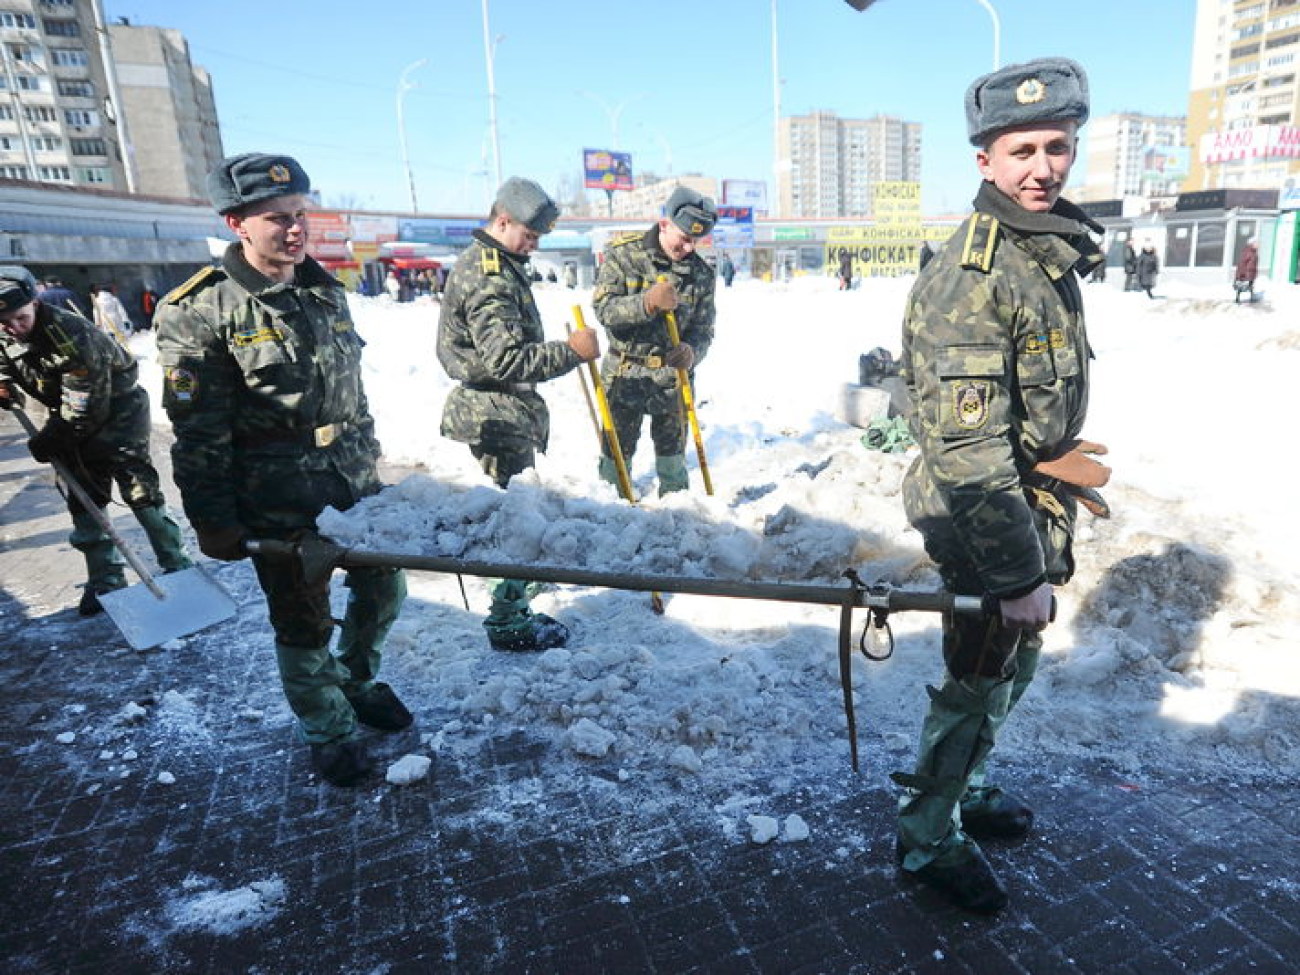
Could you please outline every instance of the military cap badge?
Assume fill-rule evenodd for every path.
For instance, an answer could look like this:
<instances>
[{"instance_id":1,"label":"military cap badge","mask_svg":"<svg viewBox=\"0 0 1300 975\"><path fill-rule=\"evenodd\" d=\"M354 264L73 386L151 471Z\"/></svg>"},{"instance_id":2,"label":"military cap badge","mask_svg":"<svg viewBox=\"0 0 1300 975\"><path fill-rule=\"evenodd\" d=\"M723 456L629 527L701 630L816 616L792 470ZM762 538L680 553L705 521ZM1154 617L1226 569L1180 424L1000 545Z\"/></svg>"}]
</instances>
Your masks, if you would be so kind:
<instances>
[{"instance_id":1,"label":"military cap badge","mask_svg":"<svg viewBox=\"0 0 1300 975\"><path fill-rule=\"evenodd\" d=\"M291 175L289 169L282 164L277 163L268 168L268 175L272 182L279 184L291 182Z\"/></svg>"},{"instance_id":2,"label":"military cap badge","mask_svg":"<svg viewBox=\"0 0 1300 975\"><path fill-rule=\"evenodd\" d=\"M693 236L701 236L704 232L704 226L698 221L692 221L690 229L690 234Z\"/></svg>"},{"instance_id":3,"label":"military cap badge","mask_svg":"<svg viewBox=\"0 0 1300 975\"><path fill-rule=\"evenodd\" d=\"M1046 95L1046 89L1043 83L1037 78L1027 78L1016 89L1015 96L1018 103L1023 105L1032 104L1042 101Z\"/></svg>"}]
</instances>

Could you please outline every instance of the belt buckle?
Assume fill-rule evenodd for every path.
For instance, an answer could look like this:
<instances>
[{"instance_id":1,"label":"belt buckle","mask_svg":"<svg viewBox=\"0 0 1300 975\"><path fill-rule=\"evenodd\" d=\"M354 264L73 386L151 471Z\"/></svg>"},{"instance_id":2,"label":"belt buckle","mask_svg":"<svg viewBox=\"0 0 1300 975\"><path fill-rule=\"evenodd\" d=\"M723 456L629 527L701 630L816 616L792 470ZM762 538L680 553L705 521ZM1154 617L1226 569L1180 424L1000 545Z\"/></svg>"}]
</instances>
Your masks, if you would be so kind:
<instances>
[{"instance_id":1,"label":"belt buckle","mask_svg":"<svg viewBox=\"0 0 1300 975\"><path fill-rule=\"evenodd\" d=\"M663 357L656 355L650 355L645 357L645 366L652 369L658 369L663 367Z\"/></svg>"},{"instance_id":2,"label":"belt buckle","mask_svg":"<svg viewBox=\"0 0 1300 975\"><path fill-rule=\"evenodd\" d=\"M337 424L328 424L314 429L313 434L315 446L319 448L327 447L332 444L338 435L339 429Z\"/></svg>"}]
</instances>

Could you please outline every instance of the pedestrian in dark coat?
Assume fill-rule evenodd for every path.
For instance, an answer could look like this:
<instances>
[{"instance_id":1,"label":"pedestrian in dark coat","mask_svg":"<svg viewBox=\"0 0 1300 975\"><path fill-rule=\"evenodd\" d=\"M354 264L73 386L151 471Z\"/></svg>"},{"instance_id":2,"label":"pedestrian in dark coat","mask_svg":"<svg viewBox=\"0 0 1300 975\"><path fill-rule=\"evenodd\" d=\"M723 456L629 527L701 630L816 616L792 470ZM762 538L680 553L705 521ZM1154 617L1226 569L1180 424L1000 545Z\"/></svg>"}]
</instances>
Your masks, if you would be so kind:
<instances>
[{"instance_id":1,"label":"pedestrian in dark coat","mask_svg":"<svg viewBox=\"0 0 1300 975\"><path fill-rule=\"evenodd\" d=\"M1159 262L1154 247L1148 243L1137 257L1136 266L1136 272L1138 288L1146 293L1149 298L1154 298L1152 291L1155 285L1159 269Z\"/></svg>"},{"instance_id":2,"label":"pedestrian in dark coat","mask_svg":"<svg viewBox=\"0 0 1300 975\"><path fill-rule=\"evenodd\" d=\"M852 259L852 251L847 247L840 251L839 262L839 269L838 274L840 285L839 290L850 290L852 286L852 274L853 270Z\"/></svg>"},{"instance_id":3,"label":"pedestrian in dark coat","mask_svg":"<svg viewBox=\"0 0 1300 975\"><path fill-rule=\"evenodd\" d=\"M1125 276L1124 291L1133 291L1138 290L1137 277L1137 254L1130 239L1124 244L1124 258L1123 263Z\"/></svg>"}]
</instances>

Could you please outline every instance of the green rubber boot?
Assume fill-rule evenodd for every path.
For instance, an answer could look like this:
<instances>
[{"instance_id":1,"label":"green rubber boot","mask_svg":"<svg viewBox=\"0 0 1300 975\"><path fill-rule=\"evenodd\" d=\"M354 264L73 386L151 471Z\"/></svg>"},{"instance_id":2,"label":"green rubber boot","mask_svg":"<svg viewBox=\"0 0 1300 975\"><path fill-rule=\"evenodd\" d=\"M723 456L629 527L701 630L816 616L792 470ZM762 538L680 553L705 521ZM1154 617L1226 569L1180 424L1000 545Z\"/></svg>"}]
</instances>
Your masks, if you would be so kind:
<instances>
[{"instance_id":1,"label":"green rubber boot","mask_svg":"<svg viewBox=\"0 0 1300 975\"><path fill-rule=\"evenodd\" d=\"M179 527L167 510L165 505L160 504L155 506L133 509L135 516L145 531L159 565L165 573L169 573L192 567L194 563L186 552Z\"/></svg>"},{"instance_id":2,"label":"green rubber boot","mask_svg":"<svg viewBox=\"0 0 1300 975\"><path fill-rule=\"evenodd\" d=\"M97 597L101 594L124 588L127 584L125 573L125 561L110 537L92 514L83 510L72 515L74 528L69 537L69 543L83 554L87 568L87 579L78 608L80 614L84 616L96 615L104 610Z\"/></svg>"},{"instance_id":3,"label":"green rubber boot","mask_svg":"<svg viewBox=\"0 0 1300 975\"><path fill-rule=\"evenodd\" d=\"M686 463L683 456L656 456L655 466L659 484L659 497L670 493L688 490L689 486L689 481Z\"/></svg>"}]
</instances>

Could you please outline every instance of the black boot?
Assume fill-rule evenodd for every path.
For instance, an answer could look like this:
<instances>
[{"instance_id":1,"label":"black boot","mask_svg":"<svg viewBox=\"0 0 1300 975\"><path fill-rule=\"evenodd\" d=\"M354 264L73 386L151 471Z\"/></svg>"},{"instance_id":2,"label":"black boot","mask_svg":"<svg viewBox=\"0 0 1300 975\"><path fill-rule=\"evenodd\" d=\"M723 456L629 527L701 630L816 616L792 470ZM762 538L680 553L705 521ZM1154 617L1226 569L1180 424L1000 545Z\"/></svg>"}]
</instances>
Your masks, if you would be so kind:
<instances>
[{"instance_id":1,"label":"black boot","mask_svg":"<svg viewBox=\"0 0 1300 975\"><path fill-rule=\"evenodd\" d=\"M83 587L83 594L78 605L78 611L81 616L88 617L101 613L105 610L98 597L103 594L124 588L126 584L118 585L88 584Z\"/></svg>"},{"instance_id":2,"label":"black boot","mask_svg":"<svg viewBox=\"0 0 1300 975\"><path fill-rule=\"evenodd\" d=\"M344 787L355 785L368 776L373 768L362 742L349 740L310 745L313 766L322 778L334 785Z\"/></svg>"},{"instance_id":3,"label":"black boot","mask_svg":"<svg viewBox=\"0 0 1300 975\"><path fill-rule=\"evenodd\" d=\"M977 838L1015 839L1025 836L1032 828L1034 817L1033 810L1021 801L997 787L987 787L970 791L962 800L960 809L963 832Z\"/></svg>"},{"instance_id":4,"label":"black boot","mask_svg":"<svg viewBox=\"0 0 1300 975\"><path fill-rule=\"evenodd\" d=\"M566 645L569 635L568 627L544 613L534 613L529 617L527 626L505 628L490 626L485 622L491 646L496 650L507 652L538 652Z\"/></svg>"},{"instance_id":5,"label":"black boot","mask_svg":"<svg viewBox=\"0 0 1300 975\"><path fill-rule=\"evenodd\" d=\"M363 694L348 698L359 722L377 730L393 732L403 730L412 724L414 717L386 683L375 682Z\"/></svg>"},{"instance_id":6,"label":"black boot","mask_svg":"<svg viewBox=\"0 0 1300 975\"><path fill-rule=\"evenodd\" d=\"M931 887L946 897L955 905L965 910L981 914L994 914L1006 906L1008 894L978 846L971 841L914 871L904 869L904 873ZM896 855L901 868L907 852L900 840L896 846Z\"/></svg>"}]
</instances>

